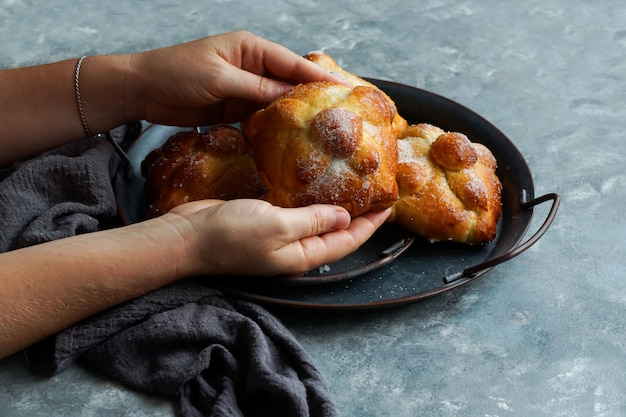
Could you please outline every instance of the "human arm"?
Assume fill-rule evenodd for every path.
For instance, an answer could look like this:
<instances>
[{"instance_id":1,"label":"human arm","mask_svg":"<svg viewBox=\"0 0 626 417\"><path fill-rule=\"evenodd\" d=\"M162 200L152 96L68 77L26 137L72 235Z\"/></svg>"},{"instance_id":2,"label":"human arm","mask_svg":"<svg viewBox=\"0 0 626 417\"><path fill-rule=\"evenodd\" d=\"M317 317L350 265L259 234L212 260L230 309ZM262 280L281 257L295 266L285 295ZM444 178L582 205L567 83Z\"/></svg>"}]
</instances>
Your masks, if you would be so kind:
<instances>
[{"instance_id":1,"label":"human arm","mask_svg":"<svg viewBox=\"0 0 626 417\"><path fill-rule=\"evenodd\" d=\"M158 218L120 228L76 236L0 254L0 358L8 355L95 313L146 293L182 278L198 275L229 274L250 274L267 275L297 273L338 260L358 248L385 220L390 211L368 214L352 220L343 208L327 205L317 205L294 209L283 209L259 200L235 200L227 202L204 200L183 205Z\"/></svg>"},{"instance_id":2,"label":"human arm","mask_svg":"<svg viewBox=\"0 0 626 417\"><path fill-rule=\"evenodd\" d=\"M100 133L132 121L141 120L170 125L193 126L237 121L256 106L266 104L296 83L323 80L341 82L331 74L284 47L244 31L213 36L178 45L137 53L86 57L81 66L79 80L81 99L89 130L94 133ZM49 64L0 71L0 149L0 166L33 156L62 143L85 136L77 105L75 82L76 59Z\"/></svg>"}]
</instances>

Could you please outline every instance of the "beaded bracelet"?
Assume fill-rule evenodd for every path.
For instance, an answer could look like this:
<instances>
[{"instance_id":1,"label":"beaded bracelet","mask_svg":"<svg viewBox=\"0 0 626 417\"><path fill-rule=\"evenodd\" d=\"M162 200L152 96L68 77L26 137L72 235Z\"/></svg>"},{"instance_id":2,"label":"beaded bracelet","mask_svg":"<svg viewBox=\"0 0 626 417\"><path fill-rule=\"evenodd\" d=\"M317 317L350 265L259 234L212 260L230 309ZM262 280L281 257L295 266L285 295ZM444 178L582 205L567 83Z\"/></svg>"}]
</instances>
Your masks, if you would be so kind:
<instances>
[{"instance_id":1,"label":"beaded bracelet","mask_svg":"<svg viewBox=\"0 0 626 417\"><path fill-rule=\"evenodd\" d=\"M79 114L81 119L83 128L88 137L94 137L89 128L85 116L81 98L79 79L80 71L83 62L86 57L87 56L83 56L78 59L75 70L75 74L74 78L75 84L75 91Z\"/></svg>"}]
</instances>

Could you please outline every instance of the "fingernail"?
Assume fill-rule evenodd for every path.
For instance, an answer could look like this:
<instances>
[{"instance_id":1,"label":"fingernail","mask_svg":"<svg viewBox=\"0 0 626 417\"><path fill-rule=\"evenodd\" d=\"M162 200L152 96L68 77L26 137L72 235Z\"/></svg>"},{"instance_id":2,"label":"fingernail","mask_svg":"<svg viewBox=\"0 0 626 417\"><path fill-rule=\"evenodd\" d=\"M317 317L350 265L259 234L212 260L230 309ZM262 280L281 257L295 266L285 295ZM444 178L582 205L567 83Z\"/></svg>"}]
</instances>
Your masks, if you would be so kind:
<instances>
[{"instance_id":1,"label":"fingernail","mask_svg":"<svg viewBox=\"0 0 626 417\"><path fill-rule=\"evenodd\" d=\"M335 213L335 218L334 229L345 229L350 225L351 219L349 214L345 211L338 211L336 212Z\"/></svg>"}]
</instances>

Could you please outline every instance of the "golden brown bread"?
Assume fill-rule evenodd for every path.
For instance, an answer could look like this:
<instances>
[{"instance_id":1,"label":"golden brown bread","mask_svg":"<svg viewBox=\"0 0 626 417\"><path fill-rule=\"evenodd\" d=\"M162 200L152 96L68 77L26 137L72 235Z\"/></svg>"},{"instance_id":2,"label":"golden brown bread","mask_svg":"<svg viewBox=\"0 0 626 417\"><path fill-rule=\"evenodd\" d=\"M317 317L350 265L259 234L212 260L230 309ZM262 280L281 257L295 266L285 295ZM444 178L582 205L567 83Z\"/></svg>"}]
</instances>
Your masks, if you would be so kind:
<instances>
[{"instance_id":1,"label":"golden brown bread","mask_svg":"<svg viewBox=\"0 0 626 417\"><path fill-rule=\"evenodd\" d=\"M204 199L215 199L228 200L240 198L259 198L265 190L257 172L250 146L239 129L231 126L222 125L213 127L203 133L199 133L194 130L177 133L170 137L163 146L154 150L142 161L141 172L146 179L145 188L145 196L148 204L147 217L156 217L183 203Z\"/></svg>"},{"instance_id":2,"label":"golden brown bread","mask_svg":"<svg viewBox=\"0 0 626 417\"><path fill-rule=\"evenodd\" d=\"M392 205L397 199L397 187L395 176L397 165L397 137L393 131L392 123L396 112L384 94L377 89L367 86L348 87L343 85L326 82L315 82L297 86L251 116L244 125L244 132L252 145L259 174L268 191L263 198L275 205L286 207L304 206L316 203L328 203L343 206L355 217L370 210L382 210Z\"/></svg>"},{"instance_id":3,"label":"golden brown bread","mask_svg":"<svg viewBox=\"0 0 626 417\"><path fill-rule=\"evenodd\" d=\"M501 213L501 184L495 173L497 162L489 150L460 133L448 132L428 124L409 125L398 113L394 101L374 85L344 70L329 56L323 53L311 53L305 57L341 77L347 85L320 82L298 85L246 120L242 127L251 146L239 130L228 126L216 127L201 135L193 131L176 134L161 148L152 152L142 163L142 172L146 178L146 196L149 203L148 217L157 216L184 202L201 199L263 198L273 204L285 207L297 207L317 203L329 203L345 207L354 217L371 210L378 211L393 205L390 220L432 241L449 240L472 244L487 243L495 237L497 223Z\"/></svg>"},{"instance_id":4,"label":"golden brown bread","mask_svg":"<svg viewBox=\"0 0 626 417\"><path fill-rule=\"evenodd\" d=\"M490 151L483 145L471 142L464 134L453 132L445 132L440 128L427 124L410 125L400 136L398 142L398 162L397 179L400 197L393 207L393 212L389 220L398 224L432 241L451 240L471 244L487 243L495 238L497 222L501 214L501 184L496 174L496 160Z\"/></svg>"},{"instance_id":5,"label":"golden brown bread","mask_svg":"<svg viewBox=\"0 0 626 417\"><path fill-rule=\"evenodd\" d=\"M360 86L365 86L377 89L385 96L393 108L395 113L393 123L394 132L398 135L402 133L408 126L407 121L398 113L395 102L385 93L373 84L354 74L347 71L337 64L337 63L332 57L325 53L321 52L312 52L304 56L305 58L317 64L328 71L339 77L349 85L353 87Z\"/></svg>"}]
</instances>

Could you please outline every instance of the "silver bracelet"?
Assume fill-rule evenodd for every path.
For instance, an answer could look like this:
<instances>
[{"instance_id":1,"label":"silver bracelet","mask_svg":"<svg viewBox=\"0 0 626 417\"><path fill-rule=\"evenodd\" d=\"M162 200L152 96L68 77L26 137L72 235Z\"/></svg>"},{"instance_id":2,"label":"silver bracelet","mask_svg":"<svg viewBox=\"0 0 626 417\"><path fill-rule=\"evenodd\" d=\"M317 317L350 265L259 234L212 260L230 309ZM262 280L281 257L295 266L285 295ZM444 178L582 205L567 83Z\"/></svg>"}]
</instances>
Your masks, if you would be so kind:
<instances>
[{"instance_id":1,"label":"silver bracelet","mask_svg":"<svg viewBox=\"0 0 626 417\"><path fill-rule=\"evenodd\" d=\"M75 83L75 91L79 114L81 119L83 128L88 137L94 137L89 128L85 116L81 98L79 79L80 71L83 62L86 57L87 56L83 56L78 59L75 70L75 75L74 79Z\"/></svg>"}]
</instances>

